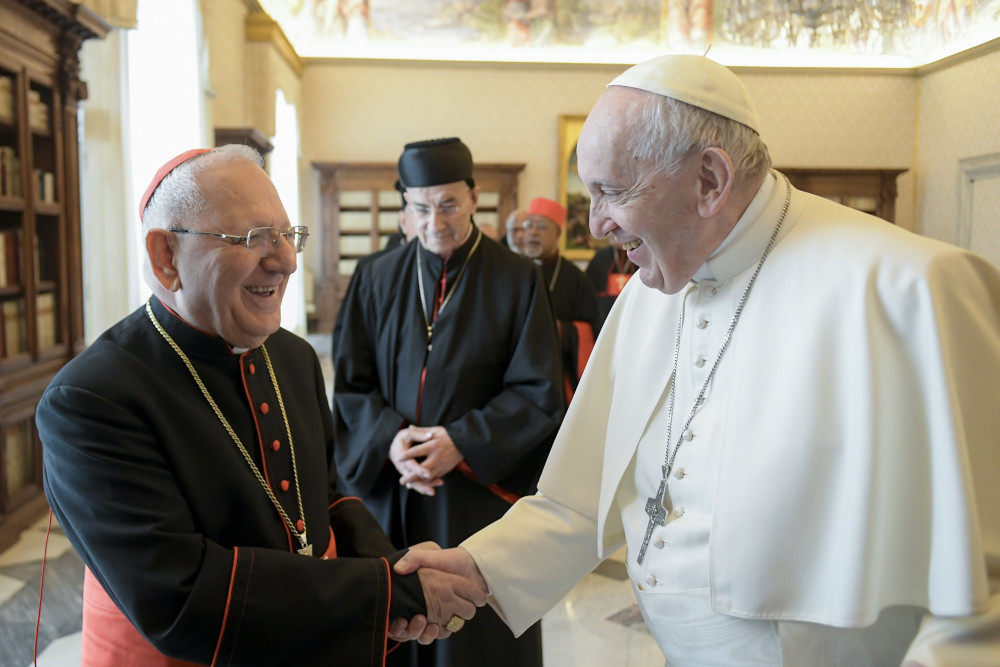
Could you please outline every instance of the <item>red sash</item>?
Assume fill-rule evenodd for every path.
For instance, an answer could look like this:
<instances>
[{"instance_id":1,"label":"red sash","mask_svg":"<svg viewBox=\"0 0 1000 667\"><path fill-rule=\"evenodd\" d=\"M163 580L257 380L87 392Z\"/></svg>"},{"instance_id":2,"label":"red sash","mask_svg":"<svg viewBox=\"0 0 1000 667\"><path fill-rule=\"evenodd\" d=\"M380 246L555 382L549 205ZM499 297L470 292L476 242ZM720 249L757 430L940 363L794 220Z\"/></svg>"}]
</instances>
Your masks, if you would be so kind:
<instances>
[{"instance_id":1,"label":"red sash","mask_svg":"<svg viewBox=\"0 0 1000 667\"><path fill-rule=\"evenodd\" d=\"M577 338L578 342L577 351L577 377L574 379L578 382L584 371L595 344L595 340L591 326L587 322L581 321L572 321L577 333ZM564 371L564 387L567 404L571 401L574 393L570 381L568 371ZM611 283L609 279L609 288Z\"/></svg>"},{"instance_id":2,"label":"red sash","mask_svg":"<svg viewBox=\"0 0 1000 667\"><path fill-rule=\"evenodd\" d=\"M144 667L188 667L196 664L164 656L139 632L111 599L89 568L85 568L83 592L83 614L81 667L100 667L133 665ZM331 527L329 545L322 558L336 558L336 545Z\"/></svg>"},{"instance_id":3,"label":"red sash","mask_svg":"<svg viewBox=\"0 0 1000 667\"><path fill-rule=\"evenodd\" d=\"M179 667L196 664L170 658L162 654L140 634L107 594L89 568L85 568L83 592L83 614L81 667L106 667L110 665L141 665L145 667Z\"/></svg>"},{"instance_id":4,"label":"red sash","mask_svg":"<svg viewBox=\"0 0 1000 667\"><path fill-rule=\"evenodd\" d=\"M625 285L633 274L617 273L609 273L607 283L606 292L601 296L611 296L615 297L619 296Z\"/></svg>"}]
</instances>

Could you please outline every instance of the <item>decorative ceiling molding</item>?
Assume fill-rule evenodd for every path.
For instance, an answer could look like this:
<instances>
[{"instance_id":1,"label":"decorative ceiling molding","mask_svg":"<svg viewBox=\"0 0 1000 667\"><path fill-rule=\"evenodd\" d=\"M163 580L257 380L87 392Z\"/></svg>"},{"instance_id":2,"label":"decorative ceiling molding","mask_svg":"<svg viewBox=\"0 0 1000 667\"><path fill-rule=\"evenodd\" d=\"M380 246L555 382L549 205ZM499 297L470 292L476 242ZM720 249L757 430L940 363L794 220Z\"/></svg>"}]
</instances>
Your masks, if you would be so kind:
<instances>
[{"instance_id":1,"label":"decorative ceiling molding","mask_svg":"<svg viewBox=\"0 0 1000 667\"><path fill-rule=\"evenodd\" d=\"M135 29L137 25L137 0L81 0L80 4L86 7L99 16L112 27L123 29Z\"/></svg>"},{"instance_id":2,"label":"decorative ceiling molding","mask_svg":"<svg viewBox=\"0 0 1000 667\"><path fill-rule=\"evenodd\" d=\"M259 42L270 43L296 73L300 78L304 69L304 64L289 41L279 24L263 12L252 12L247 14L245 26L247 42Z\"/></svg>"}]
</instances>

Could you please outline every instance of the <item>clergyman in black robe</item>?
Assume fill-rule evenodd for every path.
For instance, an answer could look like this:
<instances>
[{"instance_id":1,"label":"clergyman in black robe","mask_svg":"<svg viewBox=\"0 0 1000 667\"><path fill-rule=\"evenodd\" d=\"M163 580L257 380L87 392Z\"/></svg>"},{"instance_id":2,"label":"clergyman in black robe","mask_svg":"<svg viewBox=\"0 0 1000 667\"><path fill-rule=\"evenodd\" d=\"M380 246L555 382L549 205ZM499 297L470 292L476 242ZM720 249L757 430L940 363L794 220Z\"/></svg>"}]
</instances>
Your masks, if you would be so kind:
<instances>
[{"instance_id":1,"label":"clergyman in black robe","mask_svg":"<svg viewBox=\"0 0 1000 667\"><path fill-rule=\"evenodd\" d=\"M390 634L389 620L423 614L436 591L425 580L393 574L391 565L400 555L362 503L339 492L333 462L333 426L318 360L309 343L279 328L282 295L309 230L292 226L255 150L240 144L189 151L168 162L154 178L139 209L146 241L145 273L153 294L150 301L107 331L56 375L37 406L36 421L43 446L44 488L53 512L86 566L83 599L82 659L84 664L161 666L186 664L383 665ZM438 624L451 616L442 608Z\"/></svg>"},{"instance_id":2,"label":"clergyman in black robe","mask_svg":"<svg viewBox=\"0 0 1000 667\"><path fill-rule=\"evenodd\" d=\"M600 330L601 321L596 291L588 277L573 263L559 253L559 241L567 213L565 208L553 200L537 197L530 202L525 220L522 225L524 232L524 254L538 264L547 287L558 324L562 362L565 370L567 399L571 397L577 386Z\"/></svg>"},{"instance_id":3,"label":"clergyman in black robe","mask_svg":"<svg viewBox=\"0 0 1000 667\"><path fill-rule=\"evenodd\" d=\"M479 190L473 185L471 152L458 139L409 144L400 159L399 175L406 188L418 242L379 257L361 274L344 305L343 324L335 354L334 410L337 466L348 487L365 501L395 543L403 547L428 540L451 547L504 514L518 496L532 493L564 410L556 328L546 288L536 267L483 235L471 220ZM517 640L496 615L483 613L445 641L416 647L410 664L446 666L541 665L541 626L537 624Z\"/></svg>"}]
</instances>

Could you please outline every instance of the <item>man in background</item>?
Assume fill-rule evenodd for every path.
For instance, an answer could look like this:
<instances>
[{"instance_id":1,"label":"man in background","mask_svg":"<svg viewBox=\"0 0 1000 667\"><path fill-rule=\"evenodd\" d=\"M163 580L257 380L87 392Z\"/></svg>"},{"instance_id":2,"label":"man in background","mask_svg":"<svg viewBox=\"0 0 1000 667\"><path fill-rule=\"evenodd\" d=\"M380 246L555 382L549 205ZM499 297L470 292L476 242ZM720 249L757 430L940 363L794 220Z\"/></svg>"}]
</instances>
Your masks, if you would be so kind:
<instances>
[{"instance_id":1,"label":"man in background","mask_svg":"<svg viewBox=\"0 0 1000 667\"><path fill-rule=\"evenodd\" d=\"M591 196L590 225L595 237L611 235L639 268L639 279L628 282L601 335L539 483L539 495L521 500L503 519L464 542L461 549L411 554L396 567L405 572L418 563L465 572L494 597L491 603L516 632L536 620L604 557L626 544L626 565L643 617L670 664L994 666L1000 653L1000 409L1000 272L983 258L794 188L772 166L752 101L733 72L701 56L673 55L638 64L613 81L588 117L578 141L579 173Z\"/></svg>"},{"instance_id":2,"label":"man in background","mask_svg":"<svg viewBox=\"0 0 1000 667\"><path fill-rule=\"evenodd\" d=\"M558 326L563 365L566 376L567 399L571 397L577 386L600 330L600 318L596 292L590 281L578 267L559 253L559 241L566 218L566 209L553 200L539 197L530 201L526 219L522 224L524 231L524 255L534 260L540 268L545 283L549 291Z\"/></svg>"},{"instance_id":3,"label":"man in background","mask_svg":"<svg viewBox=\"0 0 1000 667\"><path fill-rule=\"evenodd\" d=\"M527 211L524 209L518 209L511 212L508 216L505 224L506 230L505 241L510 250L516 254L520 255L524 255L524 230L522 225L527 216Z\"/></svg>"},{"instance_id":4,"label":"man in background","mask_svg":"<svg viewBox=\"0 0 1000 667\"><path fill-rule=\"evenodd\" d=\"M546 288L532 263L513 254L480 233L472 219L480 191L474 181L471 151L457 138L408 143L398 161L398 172L418 241L378 258L362 273L344 306L343 326L335 354L334 413L336 428L338 469L350 488L367 502L392 539L405 546L432 540L451 547L502 515L518 497L535 492L537 479L564 410L556 329ZM472 623L445 642L415 648L411 664L420 666L535 665L541 664L541 627L536 623L517 641L498 619L483 613L483 622Z\"/></svg>"}]
</instances>

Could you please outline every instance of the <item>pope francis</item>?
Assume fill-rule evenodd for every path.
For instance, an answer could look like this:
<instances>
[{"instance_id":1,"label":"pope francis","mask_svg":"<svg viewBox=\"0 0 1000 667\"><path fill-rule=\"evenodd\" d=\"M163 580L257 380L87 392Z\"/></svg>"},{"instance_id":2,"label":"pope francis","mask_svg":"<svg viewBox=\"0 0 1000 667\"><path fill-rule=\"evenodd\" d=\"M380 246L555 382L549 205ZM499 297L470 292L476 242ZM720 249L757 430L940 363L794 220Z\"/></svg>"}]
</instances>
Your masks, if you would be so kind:
<instances>
[{"instance_id":1,"label":"pope francis","mask_svg":"<svg viewBox=\"0 0 1000 667\"><path fill-rule=\"evenodd\" d=\"M995 592L1000 542L1000 273L983 258L793 188L771 165L750 96L734 73L704 57L672 54L635 66L613 81L588 117L578 143L579 173L591 196L590 228L596 237L611 235L639 268L640 281L630 281L609 316L552 451L535 496L520 500L504 517L451 551L410 553L396 571L433 566L465 574L489 589L491 604L516 634L537 620L602 559L625 544L630 578L647 625L671 665L1000 665L1000 600Z\"/></svg>"}]
</instances>

